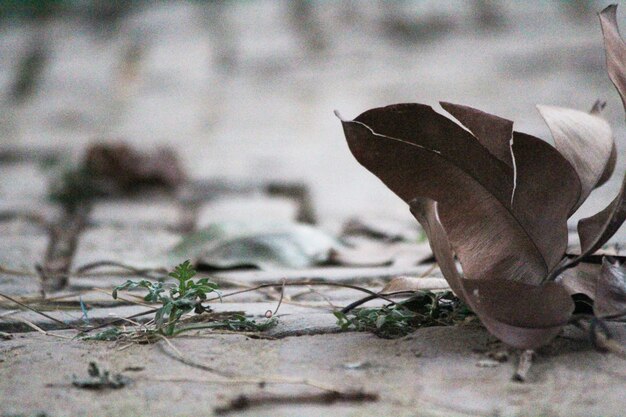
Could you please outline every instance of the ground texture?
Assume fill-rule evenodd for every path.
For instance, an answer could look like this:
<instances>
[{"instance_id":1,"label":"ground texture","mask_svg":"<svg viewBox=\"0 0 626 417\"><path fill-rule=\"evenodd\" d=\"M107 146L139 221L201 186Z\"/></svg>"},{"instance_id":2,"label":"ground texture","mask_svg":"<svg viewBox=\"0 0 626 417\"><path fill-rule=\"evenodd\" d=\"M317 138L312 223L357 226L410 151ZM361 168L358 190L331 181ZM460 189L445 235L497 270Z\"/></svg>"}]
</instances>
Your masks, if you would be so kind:
<instances>
[{"instance_id":1,"label":"ground texture","mask_svg":"<svg viewBox=\"0 0 626 417\"><path fill-rule=\"evenodd\" d=\"M49 314L49 319L3 298L0 304L0 416L183 416L219 414L257 416L626 416L626 361L594 350L587 335L573 326L537 354L525 384L511 380L520 354L501 345L475 320L455 326L422 328L401 339L387 340L368 333L340 332L332 312L363 296L358 291L325 287L290 287L277 314L278 326L260 334L233 334L203 331L149 344L77 340L71 326L93 326L150 309L125 300L111 300L111 288L139 274L112 264L121 263L138 268L171 268L187 258L169 251L186 233L223 220L307 221L335 234L348 217L358 216L416 228L405 206L352 159L332 110L338 108L349 118L370 107L409 101L433 103L440 99L474 105L516 120L518 128L548 138L533 105L543 103L586 109L598 98L609 100L606 116L615 127L619 150L625 147L622 109L604 71L600 31L592 12L504 1L498 13L475 21L471 6L431 8L424 13L367 2L356 8L339 3L307 10L292 9L285 3L239 3L228 7L213 1L209 4L165 3L129 11L101 27L82 16L63 16L40 23L20 22L0 26L0 237L0 292ZM76 163L89 141L120 139L145 150L164 142L177 148L190 180L174 193L144 193L130 197L101 199L72 213L49 200L49 189L66 163ZM210 275L225 293L268 282L322 280L378 290L394 275L438 275L427 266L404 266L362 268L331 267L289 271L231 271ZM216 312L240 311L259 322L279 304L280 290L245 293L211 305ZM9 97L19 75L19 63L41 40L46 58L29 97ZM86 377L90 361L129 382L121 389L90 390L72 386L72 380ZM615 178L593 196L575 217L584 217L606 206L620 185ZM306 193L276 192L275 184L305 184ZM626 344L624 325L612 325L616 340ZM625 228L620 229L612 243L626 243ZM624 173L624 153L620 152L616 172ZM326 394L334 390L348 395L343 399ZM420 16L407 27L405 15ZM107 260L101 268L83 268ZM302 25L301 12L311 19Z\"/></svg>"}]
</instances>

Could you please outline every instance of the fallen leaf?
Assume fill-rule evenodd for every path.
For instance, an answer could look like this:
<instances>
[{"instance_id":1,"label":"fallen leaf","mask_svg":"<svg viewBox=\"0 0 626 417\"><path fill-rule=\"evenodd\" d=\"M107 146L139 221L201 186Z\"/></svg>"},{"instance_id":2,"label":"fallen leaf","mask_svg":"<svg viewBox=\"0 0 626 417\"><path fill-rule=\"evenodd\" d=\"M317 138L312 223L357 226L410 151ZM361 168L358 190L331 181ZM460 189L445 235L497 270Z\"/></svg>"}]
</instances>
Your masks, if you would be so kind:
<instances>
[{"instance_id":1,"label":"fallen leaf","mask_svg":"<svg viewBox=\"0 0 626 417\"><path fill-rule=\"evenodd\" d=\"M587 296L593 300L595 297L597 281L600 273L601 265L598 264L582 262L572 268L567 269L559 276L558 280L566 289L570 295L583 294Z\"/></svg>"},{"instance_id":2,"label":"fallen leaf","mask_svg":"<svg viewBox=\"0 0 626 417\"><path fill-rule=\"evenodd\" d=\"M422 224L441 270L456 295L472 308L490 332L506 343L522 349L534 349L550 341L568 321L575 307L569 292L577 285L589 292L589 283L574 282L568 287L558 276L604 245L626 219L626 178L618 196L605 210L579 223L581 254L572 260L565 255L568 239L567 219L585 200L593 189L606 181L614 168L616 151L610 127L598 115L602 105L596 105L591 113L545 106L539 108L553 134L557 148L538 138L513 130L513 122L469 107L448 103L440 104L461 123L463 128L424 104L400 104L368 110L351 121L340 117L349 148L355 158L409 205L414 216ZM626 48L617 31L615 7L611 6L601 13L607 56L608 71L626 106ZM605 290L594 293L607 303L618 298L623 290L612 272L604 280ZM460 263L462 275L456 267L455 254Z\"/></svg>"},{"instance_id":3,"label":"fallen leaf","mask_svg":"<svg viewBox=\"0 0 626 417\"><path fill-rule=\"evenodd\" d=\"M171 148L159 148L152 152L142 152L123 142L117 143L93 143L86 152L84 166L92 179L102 183L102 188L109 188L113 192L129 192L146 185L153 185L174 188L182 183L185 179L185 175L176 155Z\"/></svg>"},{"instance_id":4,"label":"fallen leaf","mask_svg":"<svg viewBox=\"0 0 626 417\"><path fill-rule=\"evenodd\" d=\"M444 229L439 221L437 211L437 203L427 199L416 199L411 204L411 212L423 226L428 236L431 247L443 274L455 294L472 309L491 333L509 345L525 349L531 349L545 344L554 338L566 322L575 307L568 293L561 287L555 288L558 284L551 283L546 292L543 287L509 281L505 279L483 280L470 280L463 278L457 269L453 254ZM540 310L533 310L534 306L539 306ZM547 308L555 305L555 308Z\"/></svg>"},{"instance_id":5,"label":"fallen leaf","mask_svg":"<svg viewBox=\"0 0 626 417\"><path fill-rule=\"evenodd\" d=\"M605 8L599 15L603 35L606 57L606 64L609 77L615 86L622 100L625 109L626 111L626 45L620 35L618 27L616 15L617 11L617 5L613 4Z\"/></svg>"},{"instance_id":6,"label":"fallen leaf","mask_svg":"<svg viewBox=\"0 0 626 417\"><path fill-rule=\"evenodd\" d=\"M594 188L599 186L604 176L610 177L612 173L610 163L615 146L611 127L605 120L596 115L572 109L543 105L537 107L552 133L557 150L569 161L576 171L581 182L581 192L578 202L572 211L578 208L586 199Z\"/></svg>"},{"instance_id":7,"label":"fallen leaf","mask_svg":"<svg viewBox=\"0 0 626 417\"><path fill-rule=\"evenodd\" d=\"M386 219L362 217L352 218L345 222L342 228L341 235L342 238L347 238L355 236L362 236L377 240L382 240L386 242L415 242L420 241L424 237L418 227L412 227L404 222L402 222Z\"/></svg>"},{"instance_id":8,"label":"fallen leaf","mask_svg":"<svg viewBox=\"0 0 626 417\"><path fill-rule=\"evenodd\" d=\"M597 317L604 318L622 318L626 317L626 266L609 257L605 257L603 261L595 292L594 303L594 313Z\"/></svg>"},{"instance_id":9,"label":"fallen leaf","mask_svg":"<svg viewBox=\"0 0 626 417\"><path fill-rule=\"evenodd\" d=\"M511 167L513 167L512 148L512 142L513 122L509 120L492 115L470 107L446 102L440 102L441 107L454 117L473 134L480 143L493 155Z\"/></svg>"},{"instance_id":10,"label":"fallen leaf","mask_svg":"<svg viewBox=\"0 0 626 417\"><path fill-rule=\"evenodd\" d=\"M444 290L450 289L450 287L444 278L423 277L423 278L401 276L394 278L386 284L380 292L383 295L400 292L406 292Z\"/></svg>"},{"instance_id":11,"label":"fallen leaf","mask_svg":"<svg viewBox=\"0 0 626 417\"><path fill-rule=\"evenodd\" d=\"M305 268L329 262L331 250L342 248L343 244L331 236L307 224L291 223L227 222L211 225L186 237L171 251L173 256L185 255L194 259L196 263L204 268L213 269L256 268L268 270Z\"/></svg>"},{"instance_id":12,"label":"fallen leaf","mask_svg":"<svg viewBox=\"0 0 626 417\"><path fill-rule=\"evenodd\" d=\"M463 264L465 275L474 277L503 274L515 279L539 282L547 270L546 264L527 232L514 217L510 205L513 189L513 172L508 166L495 158L467 132L429 107L418 104L402 104L367 111L352 121L342 120L344 131L352 153L360 163L374 173L393 191L408 203L418 197L425 197L438 201L438 212L455 252ZM490 260L472 263L472 259ZM519 253L520 257L513 257L510 253ZM493 237L486 241L485 235Z\"/></svg>"}]
</instances>

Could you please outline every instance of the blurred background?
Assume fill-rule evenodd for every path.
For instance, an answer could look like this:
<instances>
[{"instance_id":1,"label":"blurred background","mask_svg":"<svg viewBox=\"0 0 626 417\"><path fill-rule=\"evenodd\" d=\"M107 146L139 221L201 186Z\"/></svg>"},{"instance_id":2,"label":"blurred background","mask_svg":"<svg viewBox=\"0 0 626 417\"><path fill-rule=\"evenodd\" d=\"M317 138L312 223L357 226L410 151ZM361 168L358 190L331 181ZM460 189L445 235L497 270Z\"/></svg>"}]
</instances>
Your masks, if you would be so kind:
<instances>
[{"instance_id":1,"label":"blurred background","mask_svg":"<svg viewBox=\"0 0 626 417\"><path fill-rule=\"evenodd\" d=\"M77 158L92 141L124 141L142 150L166 144L177 152L189 177L200 180L303 182L310 187L314 209L323 228L333 231L347 218L359 214L381 219L412 219L405 205L352 158L333 110L337 109L349 119L370 108L401 102L419 102L434 105L443 100L465 104L515 120L517 129L553 141L534 106L541 103L588 110L597 98L609 102L604 113L618 137L619 158L615 177L594 195L575 217L586 216L604 207L617 193L626 164L624 114L619 98L606 75L600 27L596 14L608 1L382 1L247 1L1 0L0 5L0 149L44 152L62 149ZM29 187L29 177L0 179L0 183L17 180ZM619 8L620 26L626 27L625 11ZM615 238L624 241L624 227Z\"/></svg>"}]
</instances>

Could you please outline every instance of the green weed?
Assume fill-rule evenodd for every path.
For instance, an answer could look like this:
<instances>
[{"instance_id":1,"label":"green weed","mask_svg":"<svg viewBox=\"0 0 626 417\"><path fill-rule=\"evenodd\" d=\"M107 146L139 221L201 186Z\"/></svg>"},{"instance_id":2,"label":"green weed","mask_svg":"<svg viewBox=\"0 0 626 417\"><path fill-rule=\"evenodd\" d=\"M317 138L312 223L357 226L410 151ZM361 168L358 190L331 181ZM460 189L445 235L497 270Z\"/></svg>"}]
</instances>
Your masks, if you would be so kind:
<instances>
[{"instance_id":1,"label":"green weed","mask_svg":"<svg viewBox=\"0 0 626 417\"><path fill-rule=\"evenodd\" d=\"M123 339L149 343L163 336L175 336L186 331L204 329L215 329L245 332L259 332L264 331L276 325L276 318L271 318L259 323L240 313L212 313L209 307L203 305L209 294L214 294L219 297L218 285L205 278L194 280L196 273L189 260L177 266L169 275L177 281L176 283L167 283L144 280L137 281L129 280L123 284L115 287L112 293L113 298L117 299L119 291L128 291L139 288L147 290L147 294L142 299L147 302L161 305L155 312L154 319L147 325L129 329L110 328L91 336L85 336L83 340L119 340ZM184 316L192 311L198 315L193 317L196 320L185 319Z\"/></svg>"},{"instance_id":2,"label":"green weed","mask_svg":"<svg viewBox=\"0 0 626 417\"><path fill-rule=\"evenodd\" d=\"M464 320L473 313L450 292L438 294L430 292L418 292L416 295L402 302L377 308L359 308L347 313L338 311L333 313L337 319L337 323L343 331L351 330L371 332L382 338L392 339L404 336L422 327L453 325Z\"/></svg>"}]
</instances>

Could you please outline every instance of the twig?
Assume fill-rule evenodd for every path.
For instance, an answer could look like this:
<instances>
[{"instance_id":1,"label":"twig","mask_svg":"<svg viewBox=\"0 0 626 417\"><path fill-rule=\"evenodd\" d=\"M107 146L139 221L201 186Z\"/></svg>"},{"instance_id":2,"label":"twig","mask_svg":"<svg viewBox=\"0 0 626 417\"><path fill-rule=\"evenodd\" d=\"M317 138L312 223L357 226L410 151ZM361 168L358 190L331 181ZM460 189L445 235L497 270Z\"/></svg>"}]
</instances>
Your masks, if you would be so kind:
<instances>
[{"instance_id":1,"label":"twig","mask_svg":"<svg viewBox=\"0 0 626 417\"><path fill-rule=\"evenodd\" d=\"M21 276L35 278L37 278L39 275L33 272L29 271L20 270L16 270L4 267L5 266L0 265L0 273L8 275Z\"/></svg>"},{"instance_id":2,"label":"twig","mask_svg":"<svg viewBox=\"0 0 626 417\"><path fill-rule=\"evenodd\" d=\"M522 352L520 356L519 363L516 371L513 376L513 380L519 382L525 382L527 378L528 371L530 370L532 364L532 360L534 355L534 351L529 349Z\"/></svg>"},{"instance_id":3,"label":"twig","mask_svg":"<svg viewBox=\"0 0 626 417\"><path fill-rule=\"evenodd\" d=\"M283 285L288 286L326 286L347 288L367 293L367 294L374 295L387 301L393 304L397 304L394 301L373 291L366 288L349 284L330 282L308 281L293 281L295 282L275 283L260 284L254 287L236 291L206 300L206 302L216 301L216 300L220 299L265 288L281 286Z\"/></svg>"},{"instance_id":4,"label":"twig","mask_svg":"<svg viewBox=\"0 0 626 417\"><path fill-rule=\"evenodd\" d=\"M70 340L72 339L72 337L54 334L46 331L41 328L33 323L23 318L18 317L17 319L41 334L48 336L55 337L63 339Z\"/></svg>"},{"instance_id":5,"label":"twig","mask_svg":"<svg viewBox=\"0 0 626 417\"><path fill-rule=\"evenodd\" d=\"M282 286L325 286L349 288L369 294L385 300L392 304L396 304L394 301L385 296L380 295L368 289L354 285L338 283L326 282L297 281L293 282L269 283L259 285L242 290L234 291L233 292L205 300L205 302L210 302L224 299L228 297L261 289ZM85 333L121 322L123 319L116 319L107 323L88 329L82 329L83 333ZM156 312L157 308L138 313L126 318L131 319Z\"/></svg>"},{"instance_id":6,"label":"twig","mask_svg":"<svg viewBox=\"0 0 626 417\"><path fill-rule=\"evenodd\" d=\"M574 323L580 328L585 331L588 331L590 336L591 341L596 349L602 352L610 352L622 359L626 359L626 348L613 338L611 333L605 322L595 317L587 322L580 320Z\"/></svg>"},{"instance_id":7,"label":"twig","mask_svg":"<svg viewBox=\"0 0 626 417\"><path fill-rule=\"evenodd\" d=\"M377 294L375 295L369 295L353 302L341 309L341 313L347 314L347 313L355 308L372 300L379 298Z\"/></svg>"},{"instance_id":8,"label":"twig","mask_svg":"<svg viewBox=\"0 0 626 417\"><path fill-rule=\"evenodd\" d=\"M241 395L233 399L226 405L222 407L216 407L213 412L219 415L267 405L306 404L323 404L327 405L339 402L373 402L379 399L378 394L361 391L354 391L350 392L332 392L313 394L308 393L297 395L259 395L255 396L249 395Z\"/></svg>"},{"instance_id":9,"label":"twig","mask_svg":"<svg viewBox=\"0 0 626 417\"><path fill-rule=\"evenodd\" d=\"M235 384L254 384L263 385L268 383L279 384L290 384L305 385L332 393L337 393L344 394L344 392L318 382L308 379L279 376L250 377L240 376L220 370L205 364L194 361L184 356L167 338L163 337L163 339L172 349L175 353L168 351L161 343L156 343L160 350L168 356L186 365L221 376L224 379L214 378L206 382L214 383Z\"/></svg>"},{"instance_id":10,"label":"twig","mask_svg":"<svg viewBox=\"0 0 626 417\"><path fill-rule=\"evenodd\" d=\"M5 294L0 293L0 297L2 297L24 308L34 312L55 322L71 328L78 331L82 331L83 329L68 323L66 323L47 314L33 308Z\"/></svg>"},{"instance_id":11,"label":"twig","mask_svg":"<svg viewBox=\"0 0 626 417\"><path fill-rule=\"evenodd\" d=\"M94 330L96 330L116 324L121 322L140 317L156 312L159 308L155 308L131 315L124 318L118 318L113 320L91 328L81 330L82 334L88 333Z\"/></svg>"},{"instance_id":12,"label":"twig","mask_svg":"<svg viewBox=\"0 0 626 417\"><path fill-rule=\"evenodd\" d=\"M155 278L149 274L152 272L166 275L168 271L164 268L139 268L126 264L114 261L103 260L105 261L100 261L89 263L77 268L73 271L72 275L80 275L91 270L99 268L103 266L112 266L121 268L138 275L150 278Z\"/></svg>"},{"instance_id":13,"label":"twig","mask_svg":"<svg viewBox=\"0 0 626 417\"><path fill-rule=\"evenodd\" d=\"M434 270L438 268L439 264L435 262L425 271L417 278L424 278L430 275Z\"/></svg>"},{"instance_id":14,"label":"twig","mask_svg":"<svg viewBox=\"0 0 626 417\"><path fill-rule=\"evenodd\" d=\"M170 341L164 338L167 343L174 351L174 353L165 349L163 344L157 342L157 345L162 352L171 358L176 360L186 365L209 372L219 375L226 378L230 378L234 374L220 370L205 364L199 363L187 358L177 349L176 349Z\"/></svg>"},{"instance_id":15,"label":"twig","mask_svg":"<svg viewBox=\"0 0 626 417\"><path fill-rule=\"evenodd\" d=\"M584 332L588 333L591 342L596 349L602 352L610 352L623 359L626 359L626 348L613 339L613 336L605 322L605 318L607 320L620 317L624 315L624 312L620 312L614 316L612 316L601 319L591 315L584 314L573 316L569 322Z\"/></svg>"},{"instance_id":16,"label":"twig","mask_svg":"<svg viewBox=\"0 0 626 417\"><path fill-rule=\"evenodd\" d=\"M151 305L144 303L128 299L118 295L117 299L124 301L125 301L134 305L137 305L145 307L152 307ZM95 287L91 289L93 290L104 294L110 295L111 293L107 291L100 288Z\"/></svg>"},{"instance_id":17,"label":"twig","mask_svg":"<svg viewBox=\"0 0 626 417\"><path fill-rule=\"evenodd\" d=\"M272 317L276 315L282 303L284 296L285 290L285 286L286 280L284 279L283 278L282 283L280 297L278 304L276 308L270 317Z\"/></svg>"}]
</instances>

